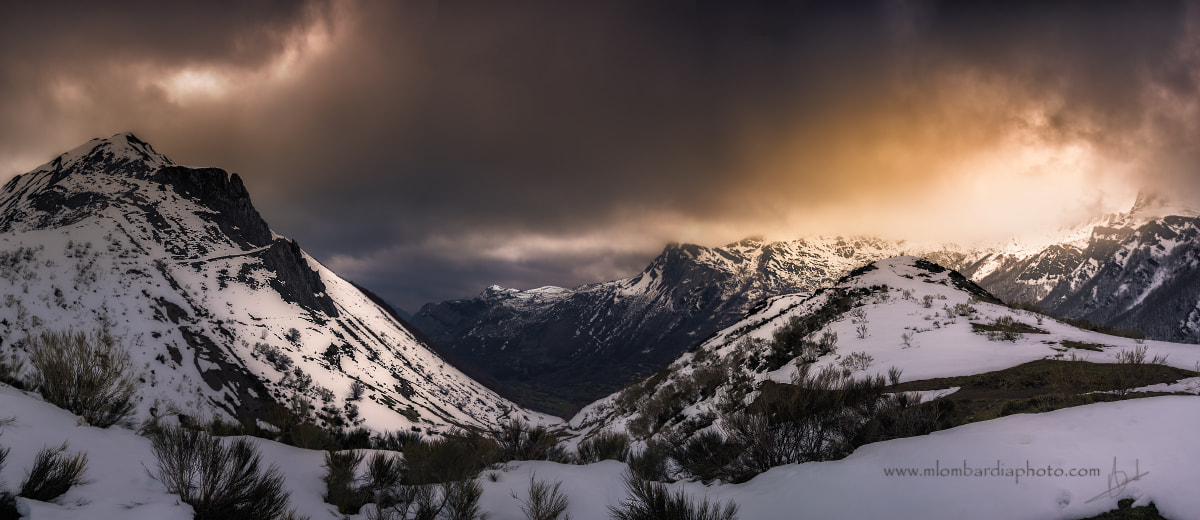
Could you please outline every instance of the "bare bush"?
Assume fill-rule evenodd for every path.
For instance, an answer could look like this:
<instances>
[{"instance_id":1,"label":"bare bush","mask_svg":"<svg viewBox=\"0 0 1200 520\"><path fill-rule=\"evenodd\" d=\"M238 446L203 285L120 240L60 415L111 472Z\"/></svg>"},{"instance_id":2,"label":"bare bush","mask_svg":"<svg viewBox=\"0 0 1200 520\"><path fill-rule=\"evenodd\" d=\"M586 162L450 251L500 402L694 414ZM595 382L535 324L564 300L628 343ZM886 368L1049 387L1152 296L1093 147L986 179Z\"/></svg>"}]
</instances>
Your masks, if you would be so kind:
<instances>
[{"instance_id":1,"label":"bare bush","mask_svg":"<svg viewBox=\"0 0 1200 520\"><path fill-rule=\"evenodd\" d=\"M863 351L850 353L840 361L840 365L845 368L852 370L866 370L873 362L873 356Z\"/></svg>"},{"instance_id":2,"label":"bare bush","mask_svg":"<svg viewBox=\"0 0 1200 520\"><path fill-rule=\"evenodd\" d=\"M738 506L733 501L723 505L719 502L709 503L706 498L694 502L681 490L672 493L662 484L645 480L632 473L627 473L623 479L628 493L628 497L622 500L619 507L609 506L611 517L618 520L653 520L668 519L691 520L736 520Z\"/></svg>"},{"instance_id":3,"label":"bare bush","mask_svg":"<svg viewBox=\"0 0 1200 520\"><path fill-rule=\"evenodd\" d=\"M518 460L541 460L562 461L566 459L566 454L558 444L558 436L543 426L532 426L514 419L504 424L497 430L493 431L492 435L499 447L499 456L503 461Z\"/></svg>"},{"instance_id":4,"label":"bare bush","mask_svg":"<svg viewBox=\"0 0 1200 520\"><path fill-rule=\"evenodd\" d=\"M358 380L354 380L350 386L350 394L348 399L352 401L357 401L362 399L364 395L366 387L362 382Z\"/></svg>"},{"instance_id":5,"label":"bare bush","mask_svg":"<svg viewBox=\"0 0 1200 520\"><path fill-rule=\"evenodd\" d=\"M45 448L36 455L34 462L21 485L19 496L39 501L47 502L64 494L73 486L83 483L83 477L87 464L87 457L85 453L79 452L72 455L65 454L69 444L65 442L56 448Z\"/></svg>"},{"instance_id":6,"label":"bare bush","mask_svg":"<svg viewBox=\"0 0 1200 520\"><path fill-rule=\"evenodd\" d=\"M287 372L293 367L293 360L278 347L260 342L255 344L252 353L260 355L279 372Z\"/></svg>"},{"instance_id":7,"label":"bare bush","mask_svg":"<svg viewBox=\"0 0 1200 520\"><path fill-rule=\"evenodd\" d=\"M89 335L82 332L45 332L29 339L30 361L36 371L35 381L39 391L46 400L82 417L88 424L99 427L107 427L119 423L134 411L137 380L129 353L109 335L97 332Z\"/></svg>"},{"instance_id":8,"label":"bare bush","mask_svg":"<svg viewBox=\"0 0 1200 520\"><path fill-rule=\"evenodd\" d=\"M324 466L326 471L322 478L326 489L323 498L326 503L337 506L339 513L348 514L356 513L365 502L365 498L360 490L356 489L356 471L358 466L364 458L362 454L352 450L339 452L331 451L326 451Z\"/></svg>"},{"instance_id":9,"label":"bare bush","mask_svg":"<svg viewBox=\"0 0 1200 520\"><path fill-rule=\"evenodd\" d=\"M568 497L560 490L562 482L556 482L552 485L545 481L537 480L535 475L531 475L527 498L522 500L514 491L511 496L521 502L523 512L528 520L558 520L565 512L568 506ZM566 515L565 520L569 520L570 516Z\"/></svg>"},{"instance_id":10,"label":"bare bush","mask_svg":"<svg viewBox=\"0 0 1200 520\"><path fill-rule=\"evenodd\" d=\"M680 466L695 477L706 483L725 476L723 470L736 459L740 452L738 448L724 438L719 432L711 430L703 430L694 435L685 442L675 447L672 456Z\"/></svg>"},{"instance_id":11,"label":"bare bush","mask_svg":"<svg viewBox=\"0 0 1200 520\"><path fill-rule=\"evenodd\" d=\"M163 483L169 492L179 495L182 501L193 506L196 520L250 520L284 518L292 514L286 511L290 495L283 487L284 478L275 466L264 469L259 452L247 439L238 439L227 444L205 432L175 427L165 427L151 435L152 449L157 461L157 471L150 473L151 477Z\"/></svg>"},{"instance_id":12,"label":"bare bush","mask_svg":"<svg viewBox=\"0 0 1200 520\"><path fill-rule=\"evenodd\" d=\"M0 519L8 520L11 519L15 520L21 516L16 506L16 499L11 493L5 490L0 492ZM2 472L6 459L10 451L10 448L0 448L0 472ZM6 482L0 481L0 489L4 486Z\"/></svg>"},{"instance_id":13,"label":"bare bush","mask_svg":"<svg viewBox=\"0 0 1200 520\"><path fill-rule=\"evenodd\" d=\"M579 463L588 464L605 460L615 460L623 462L627 461L630 453L630 441L629 436L623 433L606 431L602 431L580 442L577 448L577 458Z\"/></svg>"},{"instance_id":14,"label":"bare bush","mask_svg":"<svg viewBox=\"0 0 1200 520\"><path fill-rule=\"evenodd\" d=\"M473 479L486 467L496 461L499 449L495 440L475 432L465 432L460 434L448 434L434 440L409 443L405 445L404 456L406 467L405 482L411 484L424 484L441 483Z\"/></svg>"}]
</instances>

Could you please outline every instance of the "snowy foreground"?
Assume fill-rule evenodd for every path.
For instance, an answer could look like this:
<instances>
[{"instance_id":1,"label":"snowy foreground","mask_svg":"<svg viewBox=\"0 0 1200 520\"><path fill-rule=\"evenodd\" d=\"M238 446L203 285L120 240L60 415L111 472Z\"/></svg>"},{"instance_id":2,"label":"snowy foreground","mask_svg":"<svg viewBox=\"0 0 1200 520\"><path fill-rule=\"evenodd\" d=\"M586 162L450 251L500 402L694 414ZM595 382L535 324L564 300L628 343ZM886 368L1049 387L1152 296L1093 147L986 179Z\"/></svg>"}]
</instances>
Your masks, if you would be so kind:
<instances>
[{"instance_id":1,"label":"snowy foreground","mask_svg":"<svg viewBox=\"0 0 1200 520\"><path fill-rule=\"evenodd\" d=\"M1200 446L1193 437L1200 427L1200 399L1188 396L1168 396L1090 405L1042 414L1017 415L917 437L870 444L841 461L781 466L740 485L671 484L697 497L738 502L741 519L800 518L891 518L1062 519L1086 517L1116 508L1118 498L1137 498L1136 506L1154 502L1164 516L1174 519L1200 518L1200 495L1194 489L1200 478ZM38 449L69 441L71 451L84 450L88 456L87 483L72 490L52 504L19 499L23 512L31 519L188 519L192 511L146 473L155 463L148 440L122 428L102 429L78 425L77 418L31 395L0 384L0 419L13 419L3 429L0 446L13 448L0 479L11 492L17 488ZM609 518L607 506L617 505L625 495L621 480L625 464L609 461L585 466L538 462L513 463L495 471L496 483L484 472L481 506L491 520L523 519L515 493L523 497L532 473L540 480L561 481L570 501L570 517L579 520ZM297 512L317 520L340 518L333 507L321 502L323 453L254 438L266 460L282 469ZM892 468L937 469L948 476L888 476L884 472ZM983 476L950 476L953 471L961 472L964 464ZM1044 475L1046 466L1065 475ZM1091 474L1070 477L1072 469Z\"/></svg>"}]
</instances>

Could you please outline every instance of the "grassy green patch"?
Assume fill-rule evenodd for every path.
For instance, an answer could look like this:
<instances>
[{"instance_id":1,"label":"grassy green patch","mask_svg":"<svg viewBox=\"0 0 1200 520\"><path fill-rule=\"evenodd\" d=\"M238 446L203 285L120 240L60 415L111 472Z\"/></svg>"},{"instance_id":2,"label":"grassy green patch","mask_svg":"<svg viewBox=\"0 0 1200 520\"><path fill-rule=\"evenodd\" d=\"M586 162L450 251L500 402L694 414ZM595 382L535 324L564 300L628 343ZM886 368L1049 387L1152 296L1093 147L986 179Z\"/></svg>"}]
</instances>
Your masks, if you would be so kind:
<instances>
[{"instance_id":1,"label":"grassy green patch","mask_svg":"<svg viewBox=\"0 0 1200 520\"><path fill-rule=\"evenodd\" d=\"M1104 347L1109 347L1111 346L1102 344L1067 340L1062 340L1061 345L1069 349L1081 349L1102 352Z\"/></svg>"},{"instance_id":2,"label":"grassy green patch","mask_svg":"<svg viewBox=\"0 0 1200 520\"><path fill-rule=\"evenodd\" d=\"M934 390L958 386L960 390L944 398L954 405L943 411L943 425L951 426L992 419L1010 414L1044 412L1080 405L1118 400L1124 397L1143 397L1162 394L1139 393L1124 394L1128 389L1160 383L1168 383L1195 376L1196 372L1163 365L1149 364L1134 365L1124 364L1104 364L1081 361L1051 360L1037 360L1003 370L973 375L905 382L895 387L895 391L913 391ZM1092 393L1111 391L1119 393Z\"/></svg>"},{"instance_id":3,"label":"grassy green patch","mask_svg":"<svg viewBox=\"0 0 1200 520\"><path fill-rule=\"evenodd\" d=\"M1146 506L1132 507L1134 499L1126 498L1118 501L1118 509L1106 512L1099 515L1080 520L1168 520L1160 514L1153 502Z\"/></svg>"}]
</instances>

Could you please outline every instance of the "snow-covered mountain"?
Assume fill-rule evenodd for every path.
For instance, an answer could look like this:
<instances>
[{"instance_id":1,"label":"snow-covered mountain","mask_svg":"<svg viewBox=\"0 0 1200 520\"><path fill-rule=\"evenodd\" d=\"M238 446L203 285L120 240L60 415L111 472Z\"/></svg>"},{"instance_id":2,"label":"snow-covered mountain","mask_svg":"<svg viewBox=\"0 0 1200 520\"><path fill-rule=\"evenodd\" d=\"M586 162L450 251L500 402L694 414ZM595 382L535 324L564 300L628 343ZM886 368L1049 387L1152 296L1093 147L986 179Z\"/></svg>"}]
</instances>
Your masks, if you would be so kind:
<instances>
[{"instance_id":1,"label":"snow-covered mountain","mask_svg":"<svg viewBox=\"0 0 1200 520\"><path fill-rule=\"evenodd\" d=\"M531 401L561 412L580 406L617 389L636 378L650 374L711 333L741 318L756 302L775 295L810 292L827 285L859 265L903 253L906 244L867 238L820 237L788 242L768 242L752 239L716 248L687 244L671 244L636 277L572 288L546 287L523 291L492 286L474 299L427 304L410 321L435 341L497 379L526 391Z\"/></svg>"},{"instance_id":2,"label":"snow-covered mountain","mask_svg":"<svg viewBox=\"0 0 1200 520\"><path fill-rule=\"evenodd\" d=\"M1149 338L1185 342L1200 342L1200 289L1198 268L1200 213L1163 195L1141 195L1131 210L1036 237L1019 237L1001 245L966 247L955 244L912 244L872 238L810 238L784 242L744 241L719 248L671 244L639 276L570 289L549 287L523 291L492 286L475 298L428 304L413 316L412 323L445 347L497 379L535 396L527 402L563 412L637 377L649 374L716 330L730 324L761 300L787 294L812 292L865 263L902 254L917 254L958 270L1006 302L1030 302L1057 315L1085 319L1096 324L1141 332ZM569 403L546 401L554 395L564 396Z\"/></svg>"},{"instance_id":3,"label":"snow-covered mountain","mask_svg":"<svg viewBox=\"0 0 1200 520\"><path fill-rule=\"evenodd\" d=\"M263 419L272 403L289 403L295 395L310 399L318 422L331 426L360 425L376 431L403 429L438 431L452 425L493 425L512 413L540 420L458 371L372 299L303 252L295 242L274 233L257 213L239 176L217 169L179 166L129 133L106 138L93 140L5 184L0 196L0 348L5 356L27 357L27 337L46 331L105 331L130 351L144 384L139 390L138 419L179 411L194 416ZM350 398L354 380L366 386L362 399Z\"/></svg>"},{"instance_id":4,"label":"snow-covered mountain","mask_svg":"<svg viewBox=\"0 0 1200 520\"><path fill-rule=\"evenodd\" d=\"M998 371L1039 359L1063 359L1072 353L1093 363L1112 363L1141 346L1152 356L1163 356L1171 366L1193 371L1200 362L1200 346L1115 337L1081 329L1031 312L1009 308L960 274L918 257L887 258L857 270L835 285L811 295L799 294L774 297L673 361L656 374L585 407L569 421L573 429L584 436L599 430L624 432L639 440L665 439L676 446L702 430L720 431L724 417L747 408L761 392L766 381L789 384L803 363L814 374L829 366L854 378L888 377L892 368L901 370L896 383ZM1001 338L987 333L985 326L1012 319L1013 327L1036 332ZM954 392L953 388L925 394L926 400ZM1095 350L1070 350L1069 345L1083 345ZM792 349L803 338L809 347ZM780 333L795 341L780 343Z\"/></svg>"},{"instance_id":5,"label":"snow-covered mountain","mask_svg":"<svg viewBox=\"0 0 1200 520\"><path fill-rule=\"evenodd\" d=\"M1184 342L1200 342L1200 246L1200 213L1161 195L1142 194L1129 212L1110 216L1066 232L1059 242L1038 248L994 249L973 258L963 256L949 263L1004 300L1012 302L1030 302L1057 315L1085 319L1096 324L1136 331L1155 339Z\"/></svg>"}]
</instances>

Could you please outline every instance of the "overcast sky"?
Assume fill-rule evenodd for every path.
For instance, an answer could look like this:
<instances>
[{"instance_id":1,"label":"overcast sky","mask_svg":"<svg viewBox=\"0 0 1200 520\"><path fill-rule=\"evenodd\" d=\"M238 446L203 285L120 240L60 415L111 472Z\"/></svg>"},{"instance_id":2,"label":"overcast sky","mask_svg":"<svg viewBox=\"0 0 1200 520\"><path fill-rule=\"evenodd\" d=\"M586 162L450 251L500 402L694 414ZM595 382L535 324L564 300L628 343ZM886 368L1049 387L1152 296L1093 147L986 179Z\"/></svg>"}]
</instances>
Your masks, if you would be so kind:
<instances>
[{"instance_id":1,"label":"overcast sky","mask_svg":"<svg viewBox=\"0 0 1200 520\"><path fill-rule=\"evenodd\" d=\"M657 0L208 2L94 1L7 4L0 22L0 183L90 139L130 130L179 163L223 168L241 174L266 221L333 269L412 312L424 302L472 296L491 283L514 287L569 286L632 275L672 240L718 246L753 234L781 240L812 234L872 234L920 240L988 241L1126 208L1140 188L1193 197L1200 188L1200 4L1183 2L895 1L853 4L846 2Z\"/></svg>"}]
</instances>

